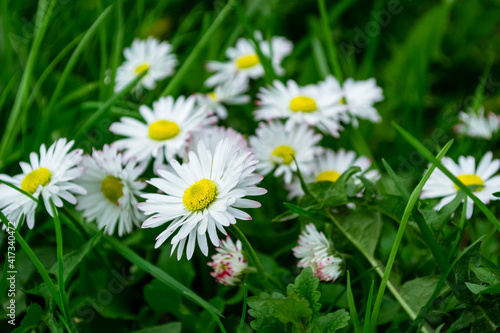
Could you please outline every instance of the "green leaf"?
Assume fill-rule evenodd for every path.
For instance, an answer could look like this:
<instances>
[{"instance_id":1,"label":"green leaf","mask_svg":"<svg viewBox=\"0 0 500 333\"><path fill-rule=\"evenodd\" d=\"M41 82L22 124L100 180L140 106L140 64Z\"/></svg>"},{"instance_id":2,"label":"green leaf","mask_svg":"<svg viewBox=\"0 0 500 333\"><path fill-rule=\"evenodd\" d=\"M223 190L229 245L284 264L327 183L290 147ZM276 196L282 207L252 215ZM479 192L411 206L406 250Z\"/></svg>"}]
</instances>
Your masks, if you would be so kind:
<instances>
[{"instance_id":1,"label":"green leaf","mask_svg":"<svg viewBox=\"0 0 500 333\"><path fill-rule=\"evenodd\" d=\"M332 333L336 331L349 325L350 315L343 309L338 310L338 311L324 315L318 318L311 324L310 329L310 333Z\"/></svg>"},{"instance_id":2,"label":"green leaf","mask_svg":"<svg viewBox=\"0 0 500 333\"><path fill-rule=\"evenodd\" d=\"M308 267L303 270L301 274L296 278L294 283L287 286L287 293L289 297L293 294L297 295L299 298L303 298L308 301L313 312L313 319L319 317L319 310L321 309L321 305L319 301L321 297L321 293L317 290L319 285L319 279L313 276L313 273L311 268Z\"/></svg>"},{"instance_id":3,"label":"green leaf","mask_svg":"<svg viewBox=\"0 0 500 333\"><path fill-rule=\"evenodd\" d=\"M427 302L433 293L438 283L439 278L434 276L427 276L418 278L405 282L401 288L400 292L403 297L417 314L421 309Z\"/></svg>"},{"instance_id":4,"label":"green leaf","mask_svg":"<svg viewBox=\"0 0 500 333\"><path fill-rule=\"evenodd\" d=\"M319 204L320 204L320 208L327 207L333 207L346 204L348 200L346 193L346 186L348 181L355 173L359 173L361 170L358 166L351 167L342 174L336 182L327 182L329 181L310 183L310 189L311 191L317 199ZM305 203L312 200L304 198Z\"/></svg>"},{"instance_id":5,"label":"green leaf","mask_svg":"<svg viewBox=\"0 0 500 333\"><path fill-rule=\"evenodd\" d=\"M172 322L167 324L151 327L145 328L140 330L132 331L132 333L166 333L164 332L173 333L181 333L182 325L180 322Z\"/></svg>"},{"instance_id":6,"label":"green leaf","mask_svg":"<svg viewBox=\"0 0 500 333\"><path fill-rule=\"evenodd\" d=\"M500 294L500 283L498 283L491 285L481 285L465 282L467 283L465 283L469 290L475 294Z\"/></svg>"},{"instance_id":7,"label":"green leaf","mask_svg":"<svg viewBox=\"0 0 500 333\"><path fill-rule=\"evenodd\" d=\"M350 275L350 271L347 271L347 297L349 308L350 313L352 318L353 328L355 333L360 333L361 331L361 327L359 321L359 316L356 307L352 290L351 285Z\"/></svg>"},{"instance_id":8,"label":"green leaf","mask_svg":"<svg viewBox=\"0 0 500 333\"><path fill-rule=\"evenodd\" d=\"M298 217L300 215L289 210L288 210L283 213L277 216L270 221L273 222L284 222L292 220Z\"/></svg>"},{"instance_id":9,"label":"green leaf","mask_svg":"<svg viewBox=\"0 0 500 333\"><path fill-rule=\"evenodd\" d=\"M305 208L300 207L296 205L290 203L284 202L284 204L290 211L299 215L316 219L324 222L329 221L327 217L312 210L318 208L317 205L312 206Z\"/></svg>"},{"instance_id":10,"label":"green leaf","mask_svg":"<svg viewBox=\"0 0 500 333\"><path fill-rule=\"evenodd\" d=\"M72 274L84 258L100 240L100 237L104 229L104 227L88 241L83 245L79 249L64 255L63 259L64 273L64 282L67 283L68 279ZM58 270L58 264L56 263L48 269L48 272L57 276Z\"/></svg>"},{"instance_id":11,"label":"green leaf","mask_svg":"<svg viewBox=\"0 0 500 333\"><path fill-rule=\"evenodd\" d=\"M431 226L433 230L440 230L446 221L447 222L450 218L450 217L458 208L464 199L464 194L460 191L455 198L449 203L443 207L438 211L431 209L425 209L419 208L420 211L429 225Z\"/></svg>"},{"instance_id":12,"label":"green leaf","mask_svg":"<svg viewBox=\"0 0 500 333\"><path fill-rule=\"evenodd\" d=\"M31 332L31 330L35 329L39 326L39 322L42 320L43 312L42 307L35 302L28 307L27 312L21 323L22 324L11 332L16 333Z\"/></svg>"},{"instance_id":13,"label":"green leaf","mask_svg":"<svg viewBox=\"0 0 500 333\"><path fill-rule=\"evenodd\" d=\"M379 239L382 225L382 220L379 212L362 207L361 207L339 218L339 222L343 227L367 252L372 257Z\"/></svg>"},{"instance_id":14,"label":"green leaf","mask_svg":"<svg viewBox=\"0 0 500 333\"><path fill-rule=\"evenodd\" d=\"M473 271L477 278L483 282L490 284L494 284L500 282L500 279L498 275L494 273L489 269L488 268L471 266L470 269Z\"/></svg>"},{"instance_id":15,"label":"green leaf","mask_svg":"<svg viewBox=\"0 0 500 333\"><path fill-rule=\"evenodd\" d=\"M299 299L297 295L292 295L292 297L283 298L282 295L274 293L271 298L268 294L262 294L261 297L252 297L248 299L248 306L250 307L249 314L256 319L250 324L252 328L259 332L273 332L269 330L270 328L277 329L280 323L285 325L289 323L300 329L303 327L304 323L308 322L311 318L313 313L307 300L303 299ZM280 332L284 331L282 326L280 329L274 332Z\"/></svg>"}]
</instances>

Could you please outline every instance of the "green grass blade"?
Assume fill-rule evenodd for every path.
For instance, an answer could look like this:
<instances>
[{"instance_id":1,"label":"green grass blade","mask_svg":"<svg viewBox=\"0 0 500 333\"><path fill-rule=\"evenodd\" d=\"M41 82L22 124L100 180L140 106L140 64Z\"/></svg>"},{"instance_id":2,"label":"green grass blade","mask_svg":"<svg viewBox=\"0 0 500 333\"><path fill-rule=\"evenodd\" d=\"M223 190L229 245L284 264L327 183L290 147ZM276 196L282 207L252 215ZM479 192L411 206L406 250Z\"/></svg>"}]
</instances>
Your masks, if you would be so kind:
<instances>
[{"instance_id":1,"label":"green grass blade","mask_svg":"<svg viewBox=\"0 0 500 333\"><path fill-rule=\"evenodd\" d=\"M209 303L199 297L192 297L197 295L192 292L192 291L180 283L158 267L150 263L141 257L128 247L122 244L122 242L112 237L103 236L103 239L107 241L113 248L115 250L126 259L161 282L175 291L183 295L190 296L196 303L209 312L211 311L222 317L221 313Z\"/></svg>"},{"instance_id":2,"label":"green grass blade","mask_svg":"<svg viewBox=\"0 0 500 333\"><path fill-rule=\"evenodd\" d=\"M247 303L248 293L248 288L245 282L244 284L244 296L242 312L241 318L239 326L237 333L241 333L243 332L246 314Z\"/></svg>"},{"instance_id":3,"label":"green grass blade","mask_svg":"<svg viewBox=\"0 0 500 333\"><path fill-rule=\"evenodd\" d=\"M110 62L110 81L109 90L107 96L112 96L114 92L115 81L117 68L120 62L122 52L124 35L124 23L123 4L123 0L118 0L116 9L117 21L116 33L111 61Z\"/></svg>"},{"instance_id":4,"label":"green grass blade","mask_svg":"<svg viewBox=\"0 0 500 333\"><path fill-rule=\"evenodd\" d=\"M491 223L500 231L500 223L493 213L487 207L480 199L475 196L471 190L465 185L436 159L429 150L404 129L398 125L394 124L395 127L409 143L423 155L427 159L435 166L443 172L449 179L453 181L455 185L459 187L467 196L471 198L478 207L486 216Z\"/></svg>"},{"instance_id":5,"label":"green grass blade","mask_svg":"<svg viewBox=\"0 0 500 333\"><path fill-rule=\"evenodd\" d=\"M325 212L325 213L349 242L351 242L366 259L381 278L384 274L383 268L375 258L370 254L367 251L342 225L332 214L328 209ZM388 280L387 285L388 289L390 290L396 300L410 317L410 318L415 319L417 315L411 308L409 305L404 299L397 288Z\"/></svg>"},{"instance_id":6,"label":"green grass blade","mask_svg":"<svg viewBox=\"0 0 500 333\"><path fill-rule=\"evenodd\" d=\"M315 36L311 38L311 44L313 51L315 61L321 78L325 79L329 72L329 70L325 54L319 39Z\"/></svg>"},{"instance_id":7,"label":"green grass blade","mask_svg":"<svg viewBox=\"0 0 500 333\"><path fill-rule=\"evenodd\" d=\"M56 104L59 100L60 96L70 74L81 54L94 35L101 24L110 12L112 5L109 5L96 20L87 31L73 52L60 77L42 118L42 122L39 128L37 137L34 143L38 145L41 141L42 136L47 135L47 128L50 123Z\"/></svg>"},{"instance_id":8,"label":"green grass blade","mask_svg":"<svg viewBox=\"0 0 500 333\"><path fill-rule=\"evenodd\" d=\"M1 117L3 110L3 108L7 100L9 94L15 83L17 79L17 75L13 75L5 87L5 88L0 96L0 117Z\"/></svg>"},{"instance_id":9,"label":"green grass blade","mask_svg":"<svg viewBox=\"0 0 500 333\"><path fill-rule=\"evenodd\" d=\"M241 241L243 247L246 251L248 255L248 258L250 262L256 269L260 277L262 285L267 289L271 291L271 287L269 283L267 275L264 269L253 248L250 243L246 237L237 226L233 224L229 227L229 231L238 239Z\"/></svg>"},{"instance_id":10,"label":"green grass blade","mask_svg":"<svg viewBox=\"0 0 500 333\"><path fill-rule=\"evenodd\" d=\"M20 188L17 187L10 183L0 179L0 183L1 183L12 188L13 189L21 193L30 198L37 203L39 203L39 200L35 198L31 195L25 191Z\"/></svg>"},{"instance_id":11,"label":"green grass blade","mask_svg":"<svg viewBox=\"0 0 500 333\"><path fill-rule=\"evenodd\" d=\"M40 77L33 88L26 104L24 108L26 109L30 109L33 102L34 102L35 98L38 94L42 85L49 76L51 74L52 74L55 68L59 63L76 44L80 41L83 36L83 32L75 38L62 49L59 53L51 62L45 69L40 76Z\"/></svg>"},{"instance_id":12,"label":"green grass blade","mask_svg":"<svg viewBox=\"0 0 500 333\"><path fill-rule=\"evenodd\" d=\"M372 282L369 293L365 312L365 317L363 329L363 333L369 333L370 331L370 325L371 317L372 305L374 290L374 285L375 281L373 279Z\"/></svg>"},{"instance_id":13,"label":"green grass blade","mask_svg":"<svg viewBox=\"0 0 500 333\"><path fill-rule=\"evenodd\" d=\"M199 42L198 42L182 65L163 91L161 95L166 96L172 93L174 89L178 86L179 82L183 79L186 74L188 70L197 58L204 46L207 44L211 37L218 28L229 13L233 8L236 2L235 0L229 0L212 24L202 37Z\"/></svg>"},{"instance_id":14,"label":"green grass blade","mask_svg":"<svg viewBox=\"0 0 500 333\"><path fill-rule=\"evenodd\" d=\"M413 208L412 215L416 222L421 232L422 239L423 239L431 251L441 269L444 270L448 267L449 260L447 260L445 255L442 249L438 243L424 218L421 214L416 207ZM390 177L393 181L402 196L405 201L409 201L410 197L410 194L400 181L398 177L388 163L383 159L382 162ZM450 281L451 284L455 281Z\"/></svg>"},{"instance_id":15,"label":"green grass blade","mask_svg":"<svg viewBox=\"0 0 500 333\"><path fill-rule=\"evenodd\" d=\"M396 237L394 241L382 280L375 301L371 321L371 328L375 329L376 325L376 321L378 317L380 308L387 283L402 239L406 226L408 222L414 206L417 201L422 190L425 184L430 177L436 166L431 166L424 175L423 177L412 193L407 204L400 223ZM438 154L436 158L437 160L441 160L452 145L453 141L451 139Z\"/></svg>"},{"instance_id":16,"label":"green grass blade","mask_svg":"<svg viewBox=\"0 0 500 333\"><path fill-rule=\"evenodd\" d=\"M17 241L21 246L33 264L40 274L43 280L47 286L54 300L58 307L62 310L63 308L61 302L59 293L54 284L50 278L45 267L42 263L38 258L31 248L17 230L14 230L15 236ZM8 220L0 210L0 218L5 226L8 229Z\"/></svg>"},{"instance_id":17,"label":"green grass blade","mask_svg":"<svg viewBox=\"0 0 500 333\"><path fill-rule=\"evenodd\" d=\"M56 250L57 254L58 270L58 280L59 292L61 300L63 315L67 323L70 319L69 312L69 307L67 297L65 290L64 278L63 255L63 240L62 235L61 224L59 219L58 212L52 200L50 200L54 223L56 236L56 242L57 246Z\"/></svg>"},{"instance_id":18,"label":"green grass blade","mask_svg":"<svg viewBox=\"0 0 500 333\"><path fill-rule=\"evenodd\" d=\"M51 1L46 9L40 7L41 2L40 0L36 15L38 17L42 16L41 12L45 10L45 14L42 22L39 29L35 35L28 57L27 63L24 71L21 80L14 103L14 104L8 119L7 124L0 143L0 171L4 166L5 157L12 147L19 132L20 128L18 125L20 121L22 106L27 96L30 80L42 40L48 28L49 23L56 1L52 0Z\"/></svg>"},{"instance_id":19,"label":"green grass blade","mask_svg":"<svg viewBox=\"0 0 500 333\"><path fill-rule=\"evenodd\" d=\"M271 84L273 80L278 79L270 59L264 55L260 48L259 42L256 39L254 33L254 29L248 19L245 12L239 3L236 8L239 20L245 31L248 37L251 41L263 67L265 74L265 79L268 84ZM272 52L271 44L270 46L269 44L271 52Z\"/></svg>"},{"instance_id":20,"label":"green grass blade","mask_svg":"<svg viewBox=\"0 0 500 333\"><path fill-rule=\"evenodd\" d=\"M140 80L147 74L147 70L138 76L124 88L120 91L111 96L97 111L93 113L90 117L81 127L77 132L75 136L75 140L78 141L88 128L90 128L94 123L100 117L116 102L135 87Z\"/></svg>"},{"instance_id":21,"label":"green grass blade","mask_svg":"<svg viewBox=\"0 0 500 333\"><path fill-rule=\"evenodd\" d=\"M323 30L324 37L326 42L328 55L329 60L334 71L335 76L342 86L343 80L343 76L339 61L335 47L333 41L329 25L329 16L325 4L325 0L318 0L318 5L321 18L321 22Z\"/></svg>"},{"instance_id":22,"label":"green grass blade","mask_svg":"<svg viewBox=\"0 0 500 333\"><path fill-rule=\"evenodd\" d=\"M457 232L456 238L451 251L449 255L449 257L448 261L451 261L459 245L459 244L465 224L466 220L467 201L468 197L465 197L463 202L462 205L462 215L461 215L459 228Z\"/></svg>"},{"instance_id":23,"label":"green grass blade","mask_svg":"<svg viewBox=\"0 0 500 333\"><path fill-rule=\"evenodd\" d=\"M350 275L350 271L347 271L347 299L354 330L355 333L361 333L361 327L359 321L359 317L356 308L354 298L351 287Z\"/></svg>"}]
</instances>

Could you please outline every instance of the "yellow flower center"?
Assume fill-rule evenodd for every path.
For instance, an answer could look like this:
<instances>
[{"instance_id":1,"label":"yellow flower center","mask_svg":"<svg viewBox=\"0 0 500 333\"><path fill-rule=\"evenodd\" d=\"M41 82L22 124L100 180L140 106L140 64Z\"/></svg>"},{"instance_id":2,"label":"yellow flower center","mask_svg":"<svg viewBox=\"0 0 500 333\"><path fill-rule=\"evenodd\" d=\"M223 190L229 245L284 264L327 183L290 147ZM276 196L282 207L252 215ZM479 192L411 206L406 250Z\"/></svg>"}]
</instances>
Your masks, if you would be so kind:
<instances>
[{"instance_id":1,"label":"yellow flower center","mask_svg":"<svg viewBox=\"0 0 500 333\"><path fill-rule=\"evenodd\" d=\"M184 191L183 199L183 203L186 208L190 211L194 212L201 211L207 208L215 201L217 194L217 187L215 183L211 180L205 178L196 182Z\"/></svg>"},{"instance_id":2,"label":"yellow flower center","mask_svg":"<svg viewBox=\"0 0 500 333\"><path fill-rule=\"evenodd\" d=\"M339 101L340 104L345 105L346 103L346 101L344 97L342 97Z\"/></svg>"},{"instance_id":3,"label":"yellow flower center","mask_svg":"<svg viewBox=\"0 0 500 333\"><path fill-rule=\"evenodd\" d=\"M293 98L290 103L290 109L295 112L299 112L299 111L307 113L313 112L317 110L317 106L315 100L312 98L304 96L298 96L294 98Z\"/></svg>"},{"instance_id":4,"label":"yellow flower center","mask_svg":"<svg viewBox=\"0 0 500 333\"><path fill-rule=\"evenodd\" d=\"M295 154L294 149L289 146L284 145L276 147L272 153L273 156L281 158L283 164L290 164L293 160L293 155Z\"/></svg>"},{"instance_id":5,"label":"yellow flower center","mask_svg":"<svg viewBox=\"0 0 500 333\"><path fill-rule=\"evenodd\" d=\"M217 101L217 97L215 93L216 92L212 92L208 93L208 95L213 101Z\"/></svg>"},{"instance_id":6,"label":"yellow flower center","mask_svg":"<svg viewBox=\"0 0 500 333\"><path fill-rule=\"evenodd\" d=\"M331 182L335 182L339 179L340 175L341 174L335 171L331 170L330 171L326 171L322 172L316 177L316 181L318 182L327 181Z\"/></svg>"},{"instance_id":7,"label":"yellow flower center","mask_svg":"<svg viewBox=\"0 0 500 333\"><path fill-rule=\"evenodd\" d=\"M242 69L250 68L260 63L260 61L258 55L254 53L254 54L247 55L238 57L236 60L237 68Z\"/></svg>"},{"instance_id":8,"label":"yellow flower center","mask_svg":"<svg viewBox=\"0 0 500 333\"><path fill-rule=\"evenodd\" d=\"M135 68L134 73L137 75L139 75L145 71L149 69L150 65L147 63L142 63Z\"/></svg>"},{"instance_id":9,"label":"yellow flower center","mask_svg":"<svg viewBox=\"0 0 500 333\"><path fill-rule=\"evenodd\" d=\"M154 122L149 125L148 133L149 137L154 140L161 141L171 139L175 137L179 134L180 130L179 126L174 122L166 120L159 120Z\"/></svg>"},{"instance_id":10,"label":"yellow flower center","mask_svg":"<svg viewBox=\"0 0 500 333\"><path fill-rule=\"evenodd\" d=\"M107 176L102 182L101 185L101 190L105 198L109 200L110 202L114 204L118 204L118 200L123 196L123 185L119 179L115 177L111 176Z\"/></svg>"},{"instance_id":11,"label":"yellow flower center","mask_svg":"<svg viewBox=\"0 0 500 333\"><path fill-rule=\"evenodd\" d=\"M21 183L21 189L30 194L30 195L34 194L39 186L46 186L50 182L51 178L51 172L47 169L43 167L32 171L24 177Z\"/></svg>"},{"instance_id":12,"label":"yellow flower center","mask_svg":"<svg viewBox=\"0 0 500 333\"><path fill-rule=\"evenodd\" d=\"M461 175L457 177L464 185L469 186L477 186L477 188L473 191L476 192L481 191L484 186L484 181L478 176L474 174L464 174L466 175ZM458 191L460 189L459 188L455 183L454 186Z\"/></svg>"}]
</instances>

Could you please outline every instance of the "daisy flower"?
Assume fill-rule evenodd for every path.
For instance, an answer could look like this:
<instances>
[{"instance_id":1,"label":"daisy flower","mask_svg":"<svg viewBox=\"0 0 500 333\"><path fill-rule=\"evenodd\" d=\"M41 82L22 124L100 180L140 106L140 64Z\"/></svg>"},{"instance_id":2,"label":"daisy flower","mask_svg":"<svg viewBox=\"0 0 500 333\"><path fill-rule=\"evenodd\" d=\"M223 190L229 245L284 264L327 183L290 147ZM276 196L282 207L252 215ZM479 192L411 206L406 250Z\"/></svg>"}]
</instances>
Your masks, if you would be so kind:
<instances>
[{"instance_id":1,"label":"daisy flower","mask_svg":"<svg viewBox=\"0 0 500 333\"><path fill-rule=\"evenodd\" d=\"M451 158L443 157L442 164L466 186L471 186L474 193L483 203L487 204L492 200L499 200L492 194L500 190L500 176L492 176L497 172L500 167L500 160L496 159L492 159L493 155L491 152L487 152L476 167L475 159L471 156L460 156L457 165ZM421 194L421 198L426 199L444 197L435 208L437 211L445 205L451 202L460 190L442 171L436 169L431 176L425 185ZM472 216L474 204L472 200L467 200L466 216L468 220Z\"/></svg>"},{"instance_id":2,"label":"daisy flower","mask_svg":"<svg viewBox=\"0 0 500 333\"><path fill-rule=\"evenodd\" d=\"M125 164L121 154L117 152L116 148L105 145L102 151L94 150L92 156L88 155L83 158L81 164L85 169L85 173L76 181L86 189L88 195L78 196L78 204L76 208L83 211L82 216L86 218L88 222L97 221L99 228L106 226L105 232L112 235L117 227L119 236L132 231L132 224L138 225L145 218L136 206L138 202L136 197L142 194L141 190L145 188L146 184L137 180L138 176L142 174L145 169L143 165L137 165L136 161L130 160Z\"/></svg>"},{"instance_id":3,"label":"daisy flower","mask_svg":"<svg viewBox=\"0 0 500 333\"><path fill-rule=\"evenodd\" d=\"M297 265L298 267L303 268L309 267L312 269L314 276L325 282L334 281L341 275L343 260L335 255L335 251L331 244L322 232L318 232L313 223L306 225L305 229L301 234L298 241L299 245L293 248L293 255L300 260Z\"/></svg>"},{"instance_id":4,"label":"daisy flower","mask_svg":"<svg viewBox=\"0 0 500 333\"><path fill-rule=\"evenodd\" d=\"M272 86L265 88L261 88L257 95L259 99L258 106L254 113L256 120L285 119L286 121L285 126L288 131L295 124L300 124L304 123L308 125L317 127L319 130L337 137L339 136L339 130L343 129L340 124L341 115L345 108L340 102L342 98L342 93L341 89L325 91L324 87L324 83L319 85L309 85L302 87L298 86L295 81L289 80L285 86L282 82L275 80Z\"/></svg>"},{"instance_id":5,"label":"daisy flower","mask_svg":"<svg viewBox=\"0 0 500 333\"><path fill-rule=\"evenodd\" d=\"M322 136L315 133L304 124L294 124L290 130L286 130L285 126L281 123L276 121L269 123L260 123L256 131L256 136L249 137L250 145L254 151L259 162L257 168L257 172L263 175L268 175L275 167L274 176L277 177L284 175L284 180L287 185L291 182L293 173L297 171L296 165L292 159L295 158L302 173L306 175L314 171L314 155L321 149L317 145Z\"/></svg>"},{"instance_id":6,"label":"daisy flower","mask_svg":"<svg viewBox=\"0 0 500 333\"><path fill-rule=\"evenodd\" d=\"M238 77L234 79L226 82L221 85L216 86L212 92L205 94L196 94L197 102L208 111L217 115L221 119L227 119L227 110L225 105L238 105L250 103L250 97L244 94L248 91L248 82L242 77Z\"/></svg>"},{"instance_id":7,"label":"daisy flower","mask_svg":"<svg viewBox=\"0 0 500 333\"><path fill-rule=\"evenodd\" d=\"M110 131L118 135L126 136L129 138L118 140L112 144L119 150L124 150L124 160L127 161L134 158L140 162L148 162L152 157L155 158L155 169L162 165L164 161L172 158L177 155L182 156L192 131L200 127L202 123L207 117L207 113L203 109L195 107L195 97L192 96L187 98L180 96L175 102L172 96L164 97L153 103L153 110L143 104L139 108L140 113L146 123L140 121L129 117L122 117L121 122L113 123L110 127Z\"/></svg>"},{"instance_id":8,"label":"daisy flower","mask_svg":"<svg viewBox=\"0 0 500 333\"><path fill-rule=\"evenodd\" d=\"M249 39L239 38L235 47L231 47L226 50L226 56L230 59L226 62L210 61L207 64L207 70L211 72L215 72L211 77L206 80L205 84L208 88L231 80L236 77L241 77L246 83L251 79L256 79L264 76L264 69L252 43ZM255 37L263 54L270 59L276 74L280 75L284 75L284 69L280 66L282 59L291 53L293 46L291 42L282 37L273 37L270 42L263 40L261 32L255 31Z\"/></svg>"},{"instance_id":9,"label":"daisy flower","mask_svg":"<svg viewBox=\"0 0 500 333\"><path fill-rule=\"evenodd\" d=\"M375 169L369 170L372 163L367 157L361 156L356 159L356 153L352 151L347 151L340 149L336 154L333 150L327 149L317 157L315 163L316 167L311 175L305 176L304 179L306 183L311 182L319 182L324 181L335 182L348 169L353 166L357 166L361 168L361 175L371 181L377 181L380 177L379 171ZM295 179L287 188L290 191L289 198L298 197L304 195L299 179ZM355 176L355 184L357 185L361 184L361 180Z\"/></svg>"},{"instance_id":10,"label":"daisy flower","mask_svg":"<svg viewBox=\"0 0 500 333\"><path fill-rule=\"evenodd\" d=\"M225 241L221 239L221 246L215 249L218 253L212 256L212 262L207 263L208 266L212 267L214 271L209 274L215 278L215 281L219 283L230 286L233 286L241 282L241 278L249 269L248 265L243 255L241 242L237 240L236 244L232 241L230 237L228 236Z\"/></svg>"},{"instance_id":11,"label":"daisy flower","mask_svg":"<svg viewBox=\"0 0 500 333\"><path fill-rule=\"evenodd\" d=\"M173 74L175 66L178 64L176 57L172 52L172 46L167 42L161 42L151 36L145 40L135 39L130 48L124 48L125 62L118 68L116 73L115 92L121 91L127 85L135 79L139 75L148 69L147 73L138 84L136 89L144 88L150 90L154 89L157 82Z\"/></svg>"},{"instance_id":12,"label":"daisy flower","mask_svg":"<svg viewBox=\"0 0 500 333\"><path fill-rule=\"evenodd\" d=\"M500 125L500 116L496 115L495 113L491 112L486 116L484 114L484 107L481 107L476 114L471 108L468 113L460 112L458 116L461 122L461 124L456 125L455 129L457 133L471 137L486 139L488 140L492 138L495 133L499 131Z\"/></svg>"},{"instance_id":13,"label":"daisy flower","mask_svg":"<svg viewBox=\"0 0 500 333\"><path fill-rule=\"evenodd\" d=\"M232 146L235 151L242 149L249 149L247 141L243 135L232 128L227 128L216 126L210 126L212 127L207 127L193 133L190 143L188 152L192 151L196 152L198 147L198 142L202 141L207 149L214 151L218 143L222 140L228 138L230 142L233 142Z\"/></svg>"},{"instance_id":14,"label":"daisy flower","mask_svg":"<svg viewBox=\"0 0 500 333\"><path fill-rule=\"evenodd\" d=\"M213 245L219 246L218 229L221 233L227 234L224 228L236 223L236 219L245 220L251 220L251 216L239 208L260 208L260 203L244 198L248 196L253 196L265 194L267 190L254 186L261 181L262 177L253 173L257 162L250 150L242 149L236 149L228 139L219 142L213 153L205 147L201 140L198 145L197 152L189 152L189 162L181 165L174 158L168 163L175 171L157 170L160 177L148 181L165 194L145 194L146 202L139 204L139 209L143 210L146 215L152 215L143 223L142 228L156 227L171 222L168 226L157 238L155 248L159 248L171 235L172 253L177 249L177 257L179 261L185 248L188 261L192 256L197 242L203 254L208 256L207 233Z\"/></svg>"},{"instance_id":15,"label":"daisy flower","mask_svg":"<svg viewBox=\"0 0 500 333\"><path fill-rule=\"evenodd\" d=\"M40 149L40 155L34 152L30 153L30 163L19 162L23 173L12 177L5 175L0 175L0 179L10 183L16 187L21 189L37 199L42 198L47 212L53 216L50 200L57 207L63 207L63 199L72 204L76 204L76 199L73 194L86 194L86 189L72 182L84 172L83 168L77 166L81 159L83 151L79 149L69 152L75 141L68 142L64 137L53 143L47 150L43 143ZM4 184L0 184L0 208L5 216L17 226L21 218L27 220L28 227L32 229L34 225L34 216L37 203L26 195Z\"/></svg>"},{"instance_id":16,"label":"daisy flower","mask_svg":"<svg viewBox=\"0 0 500 333\"><path fill-rule=\"evenodd\" d=\"M376 80L372 78L367 80L356 81L351 78L346 79L342 88L334 77L328 76L325 81L318 83L321 89L323 94L332 94L338 97L339 89L341 93L340 103L344 105L345 114L341 115L342 121L348 123L352 122L353 126L358 127L358 122L357 118L368 120L372 122L381 122L381 117L377 110L373 105L374 103L382 101L383 99L382 89L376 85Z\"/></svg>"}]
</instances>

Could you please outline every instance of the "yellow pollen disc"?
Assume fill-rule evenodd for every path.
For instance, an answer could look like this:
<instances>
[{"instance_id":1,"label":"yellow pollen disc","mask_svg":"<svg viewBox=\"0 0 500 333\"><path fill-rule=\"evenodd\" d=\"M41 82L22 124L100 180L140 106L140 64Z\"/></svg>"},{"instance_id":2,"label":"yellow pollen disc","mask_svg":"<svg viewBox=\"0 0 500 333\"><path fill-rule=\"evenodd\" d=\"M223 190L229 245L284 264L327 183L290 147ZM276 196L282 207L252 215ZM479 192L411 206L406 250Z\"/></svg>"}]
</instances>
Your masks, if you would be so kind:
<instances>
[{"instance_id":1,"label":"yellow pollen disc","mask_svg":"<svg viewBox=\"0 0 500 333\"><path fill-rule=\"evenodd\" d=\"M47 169L43 167L32 171L25 176L21 183L21 189L30 194L34 194L39 186L46 186L50 182L51 178L51 172Z\"/></svg>"},{"instance_id":2,"label":"yellow pollen disc","mask_svg":"<svg viewBox=\"0 0 500 333\"><path fill-rule=\"evenodd\" d=\"M299 111L307 113L313 112L317 110L317 106L315 100L312 98L304 96L298 96L294 98L293 98L290 103L290 109L295 112L299 112Z\"/></svg>"},{"instance_id":3,"label":"yellow pollen disc","mask_svg":"<svg viewBox=\"0 0 500 333\"><path fill-rule=\"evenodd\" d=\"M316 177L316 181L318 182L327 181L331 182L335 182L339 179L340 175L338 172L332 170L330 171L326 171L322 172Z\"/></svg>"},{"instance_id":4,"label":"yellow pollen disc","mask_svg":"<svg viewBox=\"0 0 500 333\"><path fill-rule=\"evenodd\" d=\"M149 69L149 67L150 67L148 63L143 63L139 65L135 68L135 70L134 71L136 75L138 75Z\"/></svg>"},{"instance_id":5,"label":"yellow pollen disc","mask_svg":"<svg viewBox=\"0 0 500 333\"><path fill-rule=\"evenodd\" d=\"M208 96L214 101L218 100L217 99L217 97L215 93L216 92L210 92L209 94L208 92Z\"/></svg>"},{"instance_id":6,"label":"yellow pollen disc","mask_svg":"<svg viewBox=\"0 0 500 333\"><path fill-rule=\"evenodd\" d=\"M154 122L149 125L148 133L149 137L155 140L160 141L171 139L175 137L179 134L180 130L179 126L174 122L166 120L159 120Z\"/></svg>"},{"instance_id":7,"label":"yellow pollen disc","mask_svg":"<svg viewBox=\"0 0 500 333\"><path fill-rule=\"evenodd\" d=\"M481 191L482 187L484 187L484 181L478 176L474 174L464 174L466 175L461 175L457 177L464 185L469 186L479 186L473 191L476 192ZM459 187L455 184L454 185L454 186L458 191Z\"/></svg>"},{"instance_id":8,"label":"yellow pollen disc","mask_svg":"<svg viewBox=\"0 0 500 333\"><path fill-rule=\"evenodd\" d=\"M186 208L190 211L196 212L197 211L201 211L207 208L215 201L217 194L217 187L215 183L211 180L205 178L196 182L184 191L183 199L183 203Z\"/></svg>"},{"instance_id":9,"label":"yellow pollen disc","mask_svg":"<svg viewBox=\"0 0 500 333\"><path fill-rule=\"evenodd\" d=\"M251 55L241 56L236 59L237 68L242 69L250 68L260 63L260 62L259 58L257 54L249 54Z\"/></svg>"},{"instance_id":10,"label":"yellow pollen disc","mask_svg":"<svg viewBox=\"0 0 500 333\"><path fill-rule=\"evenodd\" d=\"M101 186L101 190L105 198L109 200L112 204L117 204L119 199L123 196L123 185L119 179L115 177L111 176L108 176L102 181Z\"/></svg>"},{"instance_id":11,"label":"yellow pollen disc","mask_svg":"<svg viewBox=\"0 0 500 333\"><path fill-rule=\"evenodd\" d=\"M346 103L346 101L344 97L342 97L339 102L340 104L345 105Z\"/></svg>"},{"instance_id":12,"label":"yellow pollen disc","mask_svg":"<svg viewBox=\"0 0 500 333\"><path fill-rule=\"evenodd\" d=\"M280 146L276 147L272 153L273 156L281 158L283 162L281 163L289 165L293 160L293 156L295 153L293 149L289 146L283 145L284 146Z\"/></svg>"}]
</instances>

